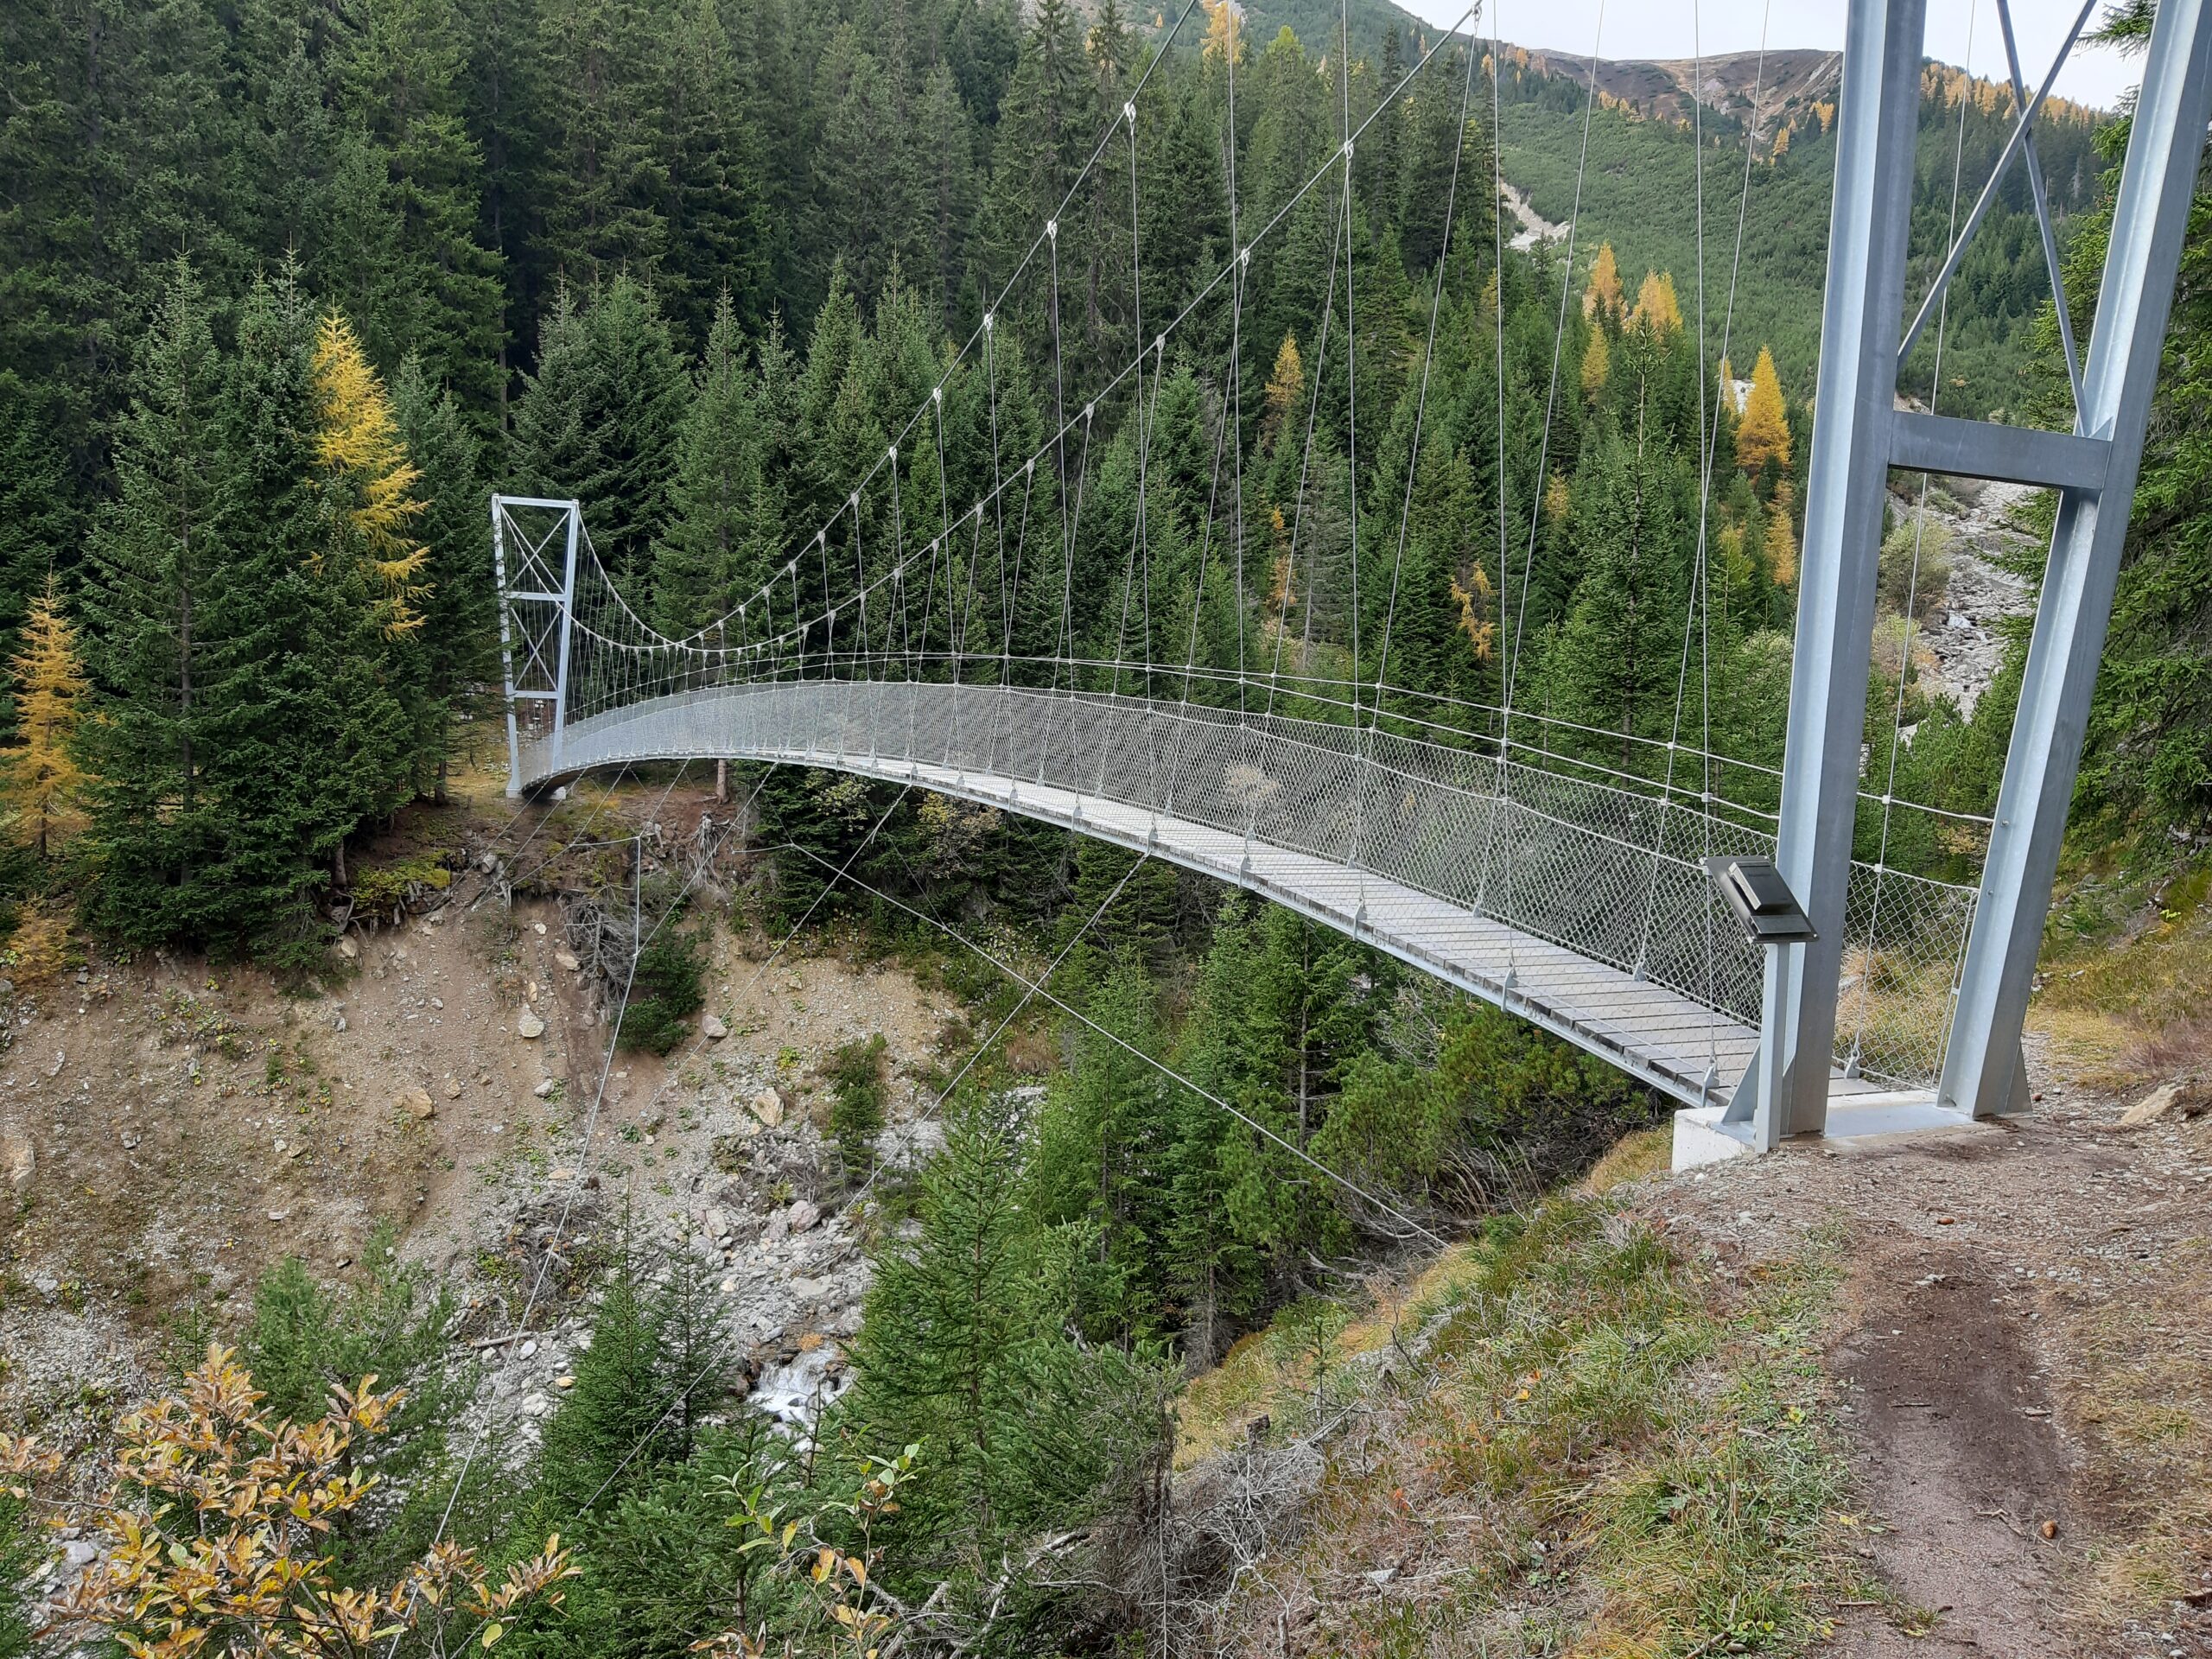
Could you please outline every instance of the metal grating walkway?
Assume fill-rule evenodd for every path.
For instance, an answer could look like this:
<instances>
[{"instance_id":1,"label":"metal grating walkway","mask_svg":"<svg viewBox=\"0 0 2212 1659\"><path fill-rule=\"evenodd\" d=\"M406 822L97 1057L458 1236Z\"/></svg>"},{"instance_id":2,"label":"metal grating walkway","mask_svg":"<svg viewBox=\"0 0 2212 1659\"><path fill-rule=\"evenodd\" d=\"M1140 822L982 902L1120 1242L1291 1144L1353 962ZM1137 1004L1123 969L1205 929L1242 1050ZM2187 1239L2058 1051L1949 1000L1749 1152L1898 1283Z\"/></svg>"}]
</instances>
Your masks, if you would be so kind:
<instances>
[{"instance_id":1,"label":"metal grating walkway","mask_svg":"<svg viewBox=\"0 0 2212 1659\"><path fill-rule=\"evenodd\" d=\"M1009 810L1154 855L1274 899L1549 1029L1689 1105L1725 1101L1751 1064L1757 1041L1758 960L1713 899L1691 845L1675 850L1666 804L1430 746L1382 736L1379 753L1345 728L1278 721L1262 728L1213 709L987 685L817 681L706 689L652 699L589 719L522 747L523 782L530 785L626 761L746 758L830 769L905 783ZM1837 1076L1835 1092L1867 1092L1878 1084ZM1707 983L1668 983L1694 975L1702 963Z\"/></svg>"}]
</instances>

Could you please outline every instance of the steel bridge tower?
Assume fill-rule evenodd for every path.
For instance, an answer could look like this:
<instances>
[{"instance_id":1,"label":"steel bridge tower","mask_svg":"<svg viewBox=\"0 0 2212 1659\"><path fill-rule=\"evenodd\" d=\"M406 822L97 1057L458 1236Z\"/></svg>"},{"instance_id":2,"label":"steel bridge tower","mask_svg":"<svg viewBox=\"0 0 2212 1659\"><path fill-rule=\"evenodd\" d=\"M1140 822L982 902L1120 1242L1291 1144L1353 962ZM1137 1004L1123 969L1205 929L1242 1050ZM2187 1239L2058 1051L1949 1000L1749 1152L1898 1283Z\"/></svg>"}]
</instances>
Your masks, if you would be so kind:
<instances>
[{"instance_id":1,"label":"steel bridge tower","mask_svg":"<svg viewBox=\"0 0 2212 1659\"><path fill-rule=\"evenodd\" d=\"M1923 66L1925 0L1851 0L1839 100L1838 149L1777 859L1817 937L1769 948L1759 1058L1727 1112L1726 1127L1758 1150L1826 1127L1887 474L1893 467L2046 486L2057 491L2057 512L2020 697L1930 1122L1993 1117L2027 1105L2020 1039L2110 611L2212 97L2212 22L2206 0L2160 0L2113 213L2110 242L2086 352L2078 359L2034 136L2034 119L2096 2L2086 0L2044 79L2031 92L2022 79L2007 0L1998 0L2018 114L2007 148L1909 327L1904 327L1906 264ZM1898 367L1933 315L1989 202L2016 160L2025 163L2056 301L2076 415L2071 433L2044 432L1898 409Z\"/></svg>"}]
</instances>

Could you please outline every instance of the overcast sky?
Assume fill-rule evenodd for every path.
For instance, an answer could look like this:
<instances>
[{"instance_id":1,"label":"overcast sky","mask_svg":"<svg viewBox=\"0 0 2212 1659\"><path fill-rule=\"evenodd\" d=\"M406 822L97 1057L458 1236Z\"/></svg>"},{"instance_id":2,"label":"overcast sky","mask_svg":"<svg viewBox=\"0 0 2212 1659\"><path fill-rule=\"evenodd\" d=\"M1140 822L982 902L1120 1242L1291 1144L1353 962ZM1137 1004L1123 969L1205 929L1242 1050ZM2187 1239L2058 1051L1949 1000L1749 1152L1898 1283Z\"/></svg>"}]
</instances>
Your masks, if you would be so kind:
<instances>
[{"instance_id":1,"label":"overcast sky","mask_svg":"<svg viewBox=\"0 0 2212 1659\"><path fill-rule=\"evenodd\" d=\"M1840 48L1845 12L1841 0L1498 0L1495 26L1510 43L1585 55L1591 54L1603 3L1603 34L1596 49L1606 58L1662 59L1690 57L1694 34L1707 55L1758 49L1764 19L1769 44L1777 48ZM1993 0L1928 0L1928 54L1997 80L2005 75L2002 39ZM2106 109L2139 79L2140 61L2107 48L2077 45L2056 85L2058 94ZM2024 75L2031 91L2039 83L2082 0L2011 0L2019 38ZM1467 0L1400 0L1414 14L1440 26L1463 16ZM1487 16L1478 26L1486 36L1494 26Z\"/></svg>"}]
</instances>

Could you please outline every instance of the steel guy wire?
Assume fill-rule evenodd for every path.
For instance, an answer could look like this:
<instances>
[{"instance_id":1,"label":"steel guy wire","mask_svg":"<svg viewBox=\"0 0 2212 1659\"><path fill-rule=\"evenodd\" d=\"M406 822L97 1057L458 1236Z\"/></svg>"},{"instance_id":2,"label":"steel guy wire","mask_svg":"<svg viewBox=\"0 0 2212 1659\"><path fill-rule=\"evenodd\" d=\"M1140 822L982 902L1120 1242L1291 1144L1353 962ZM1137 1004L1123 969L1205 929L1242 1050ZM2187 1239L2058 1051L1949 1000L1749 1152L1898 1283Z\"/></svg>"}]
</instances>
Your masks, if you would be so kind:
<instances>
[{"instance_id":1,"label":"steel guy wire","mask_svg":"<svg viewBox=\"0 0 2212 1659\"><path fill-rule=\"evenodd\" d=\"M1310 175L1285 200L1244 248L1233 254L1180 308L1161 332L1162 336L1172 334L1187 321L1237 267L1241 257L1286 222L1291 213L1319 182L1338 169L1340 156L1333 152L1330 159ZM1086 417L1095 412L1096 404L1114 393L1126 379L1140 370L1143 354L1154 348L1149 343L1133 359L1102 383L1086 407ZM1448 31L1439 37L1403 76L1393 93L1393 98L1402 92L1454 35ZM683 640L668 640L640 622L639 626L652 635L659 646L685 648L690 640L701 637L716 625L706 624ZM1352 135L1355 143L1393 101L1388 99L1379 101L1376 109L1364 118ZM1039 457L1063 439L1074 423L1074 417L1065 417L1055 434L1034 453ZM791 574L792 566L778 571L756 600L766 596L775 582ZM1462 13L1453 29L1474 16L1478 8L1471 7ZM879 457L861 482L862 488L884 461ZM902 556L900 569L912 557ZM932 557L936 550L934 544L925 551ZM782 636L787 643L792 635ZM914 419L921 417L918 410ZM879 576L879 584L886 579Z\"/></svg>"},{"instance_id":2,"label":"steel guy wire","mask_svg":"<svg viewBox=\"0 0 2212 1659\"><path fill-rule=\"evenodd\" d=\"M1273 1129L1105 1027L1013 966L1002 961L950 925L928 916L869 883L849 875L847 879L887 904L938 929L1025 988L1179 1085L1216 1107L1383 1216L1388 1216L1440 1248L1448 1248L1448 1241L1396 1207L1362 1188ZM807 848L797 848L803 855L827 867L829 862Z\"/></svg>"},{"instance_id":3,"label":"steel guy wire","mask_svg":"<svg viewBox=\"0 0 2212 1659\"><path fill-rule=\"evenodd\" d=\"M1561 276L1561 292L1534 486L1530 529L1514 626L1506 641L1507 652L1500 711L1500 756L1510 734L1512 715L1512 696L1517 683L1529 583L1546 490L1549 445L1573 276L1579 220L1596 93L1597 70L1605 15L1605 0L1599 0L1586 93L1586 105ZM1512 838L1508 836L1504 875L1510 907L1512 880ZM1486 842L1478 908L1487 883L1490 849ZM1501 809L1510 814L1513 803L1501 789ZM1503 298L1502 280L1499 303L1502 314ZM1501 770L1501 785L1508 776Z\"/></svg>"},{"instance_id":4,"label":"steel guy wire","mask_svg":"<svg viewBox=\"0 0 2212 1659\"><path fill-rule=\"evenodd\" d=\"M1931 475L1923 471L1915 518L1913 549L1905 606L1902 615L1897 695L1894 702L1872 899L1869 908L1866 954L1858 987L1858 1014L1846 1075L1856 1075L1862 1057L1866 1025L1872 1008L1872 982L1894 802L1905 690L1910 675L1913 627ZM1931 416L1937 409L1948 325L1948 289L1938 308L1929 403ZM1954 178L1949 198L1947 239L1955 230L1968 97L1962 97L1955 148ZM1964 73L1971 77L1971 56L1979 6L1970 3ZM2018 67L2007 19L2005 48L2012 58L2017 99ZM2004 16L2004 0L1998 0L2000 16Z\"/></svg>"}]
</instances>

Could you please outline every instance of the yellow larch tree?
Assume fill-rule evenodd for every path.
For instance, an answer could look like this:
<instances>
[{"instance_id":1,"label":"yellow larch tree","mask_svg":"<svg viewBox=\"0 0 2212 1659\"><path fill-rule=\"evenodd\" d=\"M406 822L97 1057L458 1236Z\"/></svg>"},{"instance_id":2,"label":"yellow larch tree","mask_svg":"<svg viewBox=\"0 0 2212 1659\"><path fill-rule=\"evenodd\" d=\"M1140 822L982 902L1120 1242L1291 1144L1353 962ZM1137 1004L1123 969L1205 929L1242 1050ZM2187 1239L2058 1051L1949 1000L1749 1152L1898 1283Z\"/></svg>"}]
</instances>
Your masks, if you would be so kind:
<instances>
[{"instance_id":1,"label":"yellow larch tree","mask_svg":"<svg viewBox=\"0 0 2212 1659\"><path fill-rule=\"evenodd\" d=\"M54 577L49 574L43 591L33 599L22 631L20 650L12 660L17 696L19 745L0 754L0 782L12 821L24 829L41 860L83 823L77 804L84 779L72 751L87 687L74 629L63 611Z\"/></svg>"},{"instance_id":2,"label":"yellow larch tree","mask_svg":"<svg viewBox=\"0 0 2212 1659\"><path fill-rule=\"evenodd\" d=\"M1786 472L1792 460L1792 439L1776 366L1770 349L1763 346L1752 372L1750 390L1737 428L1737 460L1740 467L1756 476L1771 458Z\"/></svg>"},{"instance_id":3,"label":"yellow larch tree","mask_svg":"<svg viewBox=\"0 0 2212 1659\"><path fill-rule=\"evenodd\" d=\"M1682 328L1682 315L1671 275L1648 270L1639 288L1636 304L1629 323L1662 339Z\"/></svg>"},{"instance_id":4,"label":"yellow larch tree","mask_svg":"<svg viewBox=\"0 0 2212 1659\"><path fill-rule=\"evenodd\" d=\"M1797 570L1797 549L1794 531L1794 489L1786 479L1777 485L1764 527L1764 550L1770 576L1777 585L1787 586L1794 583Z\"/></svg>"},{"instance_id":5,"label":"yellow larch tree","mask_svg":"<svg viewBox=\"0 0 2212 1659\"><path fill-rule=\"evenodd\" d=\"M1594 403L1603 391L1609 373L1610 349L1607 334L1602 327L1592 329L1588 345L1583 356L1580 371L1580 385L1586 398Z\"/></svg>"},{"instance_id":6,"label":"yellow larch tree","mask_svg":"<svg viewBox=\"0 0 2212 1659\"><path fill-rule=\"evenodd\" d=\"M1207 0L1208 28L1202 54L1205 61L1225 64L1232 60L1239 65L1245 61L1243 22L1233 0Z\"/></svg>"},{"instance_id":7,"label":"yellow larch tree","mask_svg":"<svg viewBox=\"0 0 2212 1659\"><path fill-rule=\"evenodd\" d=\"M1483 567L1478 562L1451 575L1448 592L1458 609L1457 627L1471 643L1477 661L1487 664L1493 658L1496 638L1496 622L1494 613L1495 588Z\"/></svg>"},{"instance_id":8,"label":"yellow larch tree","mask_svg":"<svg viewBox=\"0 0 2212 1659\"><path fill-rule=\"evenodd\" d=\"M1621 316L1624 296L1616 256L1608 241L1601 244L1592 264L1590 278L1583 296L1584 316L1593 320L1618 321Z\"/></svg>"},{"instance_id":9,"label":"yellow larch tree","mask_svg":"<svg viewBox=\"0 0 2212 1659\"><path fill-rule=\"evenodd\" d=\"M428 591L423 576L429 552L410 533L425 505L412 493L422 475L409 461L388 394L347 321L334 312L325 316L318 332L313 364L321 421L316 440L319 461L333 475L348 481L355 500L346 517L364 542L368 566L383 588L385 630L394 635L413 631L423 621L418 605Z\"/></svg>"},{"instance_id":10,"label":"yellow larch tree","mask_svg":"<svg viewBox=\"0 0 2212 1659\"><path fill-rule=\"evenodd\" d=\"M1260 437L1262 448L1272 448L1285 428L1302 393L1304 379L1302 360L1294 334L1287 334L1276 357L1272 372L1265 388Z\"/></svg>"}]
</instances>

